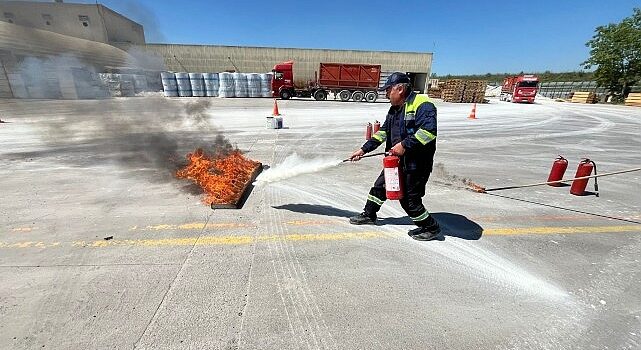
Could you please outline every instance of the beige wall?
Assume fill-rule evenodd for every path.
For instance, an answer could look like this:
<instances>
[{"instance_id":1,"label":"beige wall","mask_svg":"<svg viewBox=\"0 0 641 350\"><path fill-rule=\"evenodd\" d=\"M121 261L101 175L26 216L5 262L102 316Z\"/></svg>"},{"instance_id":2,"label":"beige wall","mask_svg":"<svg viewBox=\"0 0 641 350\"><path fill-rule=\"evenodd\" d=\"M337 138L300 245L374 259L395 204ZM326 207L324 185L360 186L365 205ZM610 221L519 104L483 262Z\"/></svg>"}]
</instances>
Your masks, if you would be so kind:
<instances>
[{"instance_id":1,"label":"beige wall","mask_svg":"<svg viewBox=\"0 0 641 350\"><path fill-rule=\"evenodd\" d=\"M76 63L81 66L92 66L101 71L106 66L130 66L135 62L132 57L122 50L107 44L82 39L51 32L8 23L0 21L0 58L3 62L5 69L13 71L24 57L39 57L43 58L62 57L64 61L72 64Z\"/></svg>"},{"instance_id":2,"label":"beige wall","mask_svg":"<svg viewBox=\"0 0 641 350\"><path fill-rule=\"evenodd\" d=\"M126 42L136 44L144 44L145 42L144 31L143 26L99 4L99 10L104 20L109 43Z\"/></svg>"},{"instance_id":3,"label":"beige wall","mask_svg":"<svg viewBox=\"0 0 641 350\"><path fill-rule=\"evenodd\" d=\"M144 44L144 34L142 26L101 5L90 4L50 3L15 1L1 1L0 6L0 21L8 22L12 21L16 24L98 42L107 43L118 41ZM88 21L80 21L79 15L88 17ZM12 18L6 18L9 13ZM86 27L82 22L86 22Z\"/></svg>"},{"instance_id":4,"label":"beige wall","mask_svg":"<svg viewBox=\"0 0 641 350\"><path fill-rule=\"evenodd\" d=\"M314 74L318 69L320 62L380 64L383 72L399 71L404 72L424 73L427 77L431 74L432 53L373 51L310 49L252 47L196 45L146 44L143 49L160 54L164 57L167 69L171 71L206 72L216 72L234 70L236 66L240 72L270 72L276 63L291 60L295 61L295 79L299 83L314 79ZM422 84L426 84L423 78Z\"/></svg>"}]
</instances>

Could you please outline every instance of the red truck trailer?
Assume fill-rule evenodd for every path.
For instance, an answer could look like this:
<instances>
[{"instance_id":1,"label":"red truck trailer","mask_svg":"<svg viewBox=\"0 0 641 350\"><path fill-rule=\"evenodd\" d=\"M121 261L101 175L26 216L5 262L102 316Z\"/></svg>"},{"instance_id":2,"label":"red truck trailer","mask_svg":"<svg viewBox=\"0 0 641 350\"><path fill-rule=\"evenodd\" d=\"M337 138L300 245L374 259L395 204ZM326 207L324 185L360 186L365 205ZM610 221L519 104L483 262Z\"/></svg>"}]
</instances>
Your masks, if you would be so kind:
<instances>
[{"instance_id":1,"label":"red truck trailer","mask_svg":"<svg viewBox=\"0 0 641 350\"><path fill-rule=\"evenodd\" d=\"M538 91L539 78L534 75L521 75L519 76L510 76L505 78L502 86L500 100L514 102L514 103L523 102L534 103L534 100Z\"/></svg>"},{"instance_id":2,"label":"red truck trailer","mask_svg":"<svg viewBox=\"0 0 641 350\"><path fill-rule=\"evenodd\" d=\"M305 86L296 86L293 71L293 60L274 65L271 87L273 97L279 97L283 99L288 99L292 97L312 97L317 100L326 100L329 93L333 93L343 101L352 100L358 102L362 101L375 102L378 97L377 89L379 85L381 69L381 65L333 63L320 63L318 73L313 81L309 81Z\"/></svg>"}]
</instances>

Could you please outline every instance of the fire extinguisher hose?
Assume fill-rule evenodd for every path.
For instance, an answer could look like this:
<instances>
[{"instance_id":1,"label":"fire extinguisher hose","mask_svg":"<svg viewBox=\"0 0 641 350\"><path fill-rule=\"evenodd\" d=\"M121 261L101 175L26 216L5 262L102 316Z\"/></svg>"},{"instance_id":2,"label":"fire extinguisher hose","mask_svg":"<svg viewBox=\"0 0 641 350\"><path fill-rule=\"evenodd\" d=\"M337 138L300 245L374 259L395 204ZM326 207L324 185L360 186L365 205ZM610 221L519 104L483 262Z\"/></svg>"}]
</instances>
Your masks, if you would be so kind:
<instances>
[{"instance_id":1,"label":"fire extinguisher hose","mask_svg":"<svg viewBox=\"0 0 641 350\"><path fill-rule=\"evenodd\" d=\"M547 185L555 183L561 183L570 182L576 180L595 178L595 191L599 192L598 191L598 187L596 184L596 178L599 177L607 176L638 171L640 171L641 167L607 173L603 173L598 175L596 173L596 165L595 168L595 175L574 178L570 179L553 181L536 183L530 184L509 186L492 188L485 188L476 184L472 183L468 183L471 190L480 193L503 190L521 188L538 186Z\"/></svg>"},{"instance_id":2,"label":"fire extinguisher hose","mask_svg":"<svg viewBox=\"0 0 641 350\"><path fill-rule=\"evenodd\" d=\"M361 158L364 158L377 156L387 154L384 152L377 152L379 153L374 153L361 156ZM341 162L348 162L352 160L349 158L345 159Z\"/></svg>"}]
</instances>

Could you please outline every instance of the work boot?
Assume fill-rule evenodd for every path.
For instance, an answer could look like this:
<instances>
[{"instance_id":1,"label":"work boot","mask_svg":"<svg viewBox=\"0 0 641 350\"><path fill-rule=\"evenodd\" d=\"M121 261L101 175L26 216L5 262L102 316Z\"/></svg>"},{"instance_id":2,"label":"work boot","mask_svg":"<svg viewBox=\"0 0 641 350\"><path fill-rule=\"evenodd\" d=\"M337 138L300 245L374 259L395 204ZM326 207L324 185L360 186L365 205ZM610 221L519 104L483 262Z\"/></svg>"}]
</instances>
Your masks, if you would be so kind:
<instances>
[{"instance_id":1,"label":"work boot","mask_svg":"<svg viewBox=\"0 0 641 350\"><path fill-rule=\"evenodd\" d=\"M441 230L437 222L433 218L429 221L427 226L420 227L410 230L408 233L413 239L421 241L427 241L432 240L437 238L441 231Z\"/></svg>"},{"instance_id":2,"label":"work boot","mask_svg":"<svg viewBox=\"0 0 641 350\"><path fill-rule=\"evenodd\" d=\"M359 225L372 225L376 224L376 215L372 216L368 215L364 212L352 217L350 217L350 224Z\"/></svg>"}]
</instances>

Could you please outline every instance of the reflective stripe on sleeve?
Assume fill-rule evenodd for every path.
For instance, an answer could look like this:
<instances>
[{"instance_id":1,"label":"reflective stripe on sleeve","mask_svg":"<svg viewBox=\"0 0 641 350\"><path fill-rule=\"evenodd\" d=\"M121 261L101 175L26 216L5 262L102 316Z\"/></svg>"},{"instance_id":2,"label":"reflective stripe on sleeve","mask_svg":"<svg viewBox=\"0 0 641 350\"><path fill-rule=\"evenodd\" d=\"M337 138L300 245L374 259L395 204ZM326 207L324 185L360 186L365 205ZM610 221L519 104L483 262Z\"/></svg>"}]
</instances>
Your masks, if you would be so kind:
<instances>
[{"instance_id":1,"label":"reflective stripe on sleeve","mask_svg":"<svg viewBox=\"0 0 641 350\"><path fill-rule=\"evenodd\" d=\"M386 138L386 131L380 130L379 130L372 136L373 138L380 142L384 142Z\"/></svg>"},{"instance_id":2,"label":"reflective stripe on sleeve","mask_svg":"<svg viewBox=\"0 0 641 350\"><path fill-rule=\"evenodd\" d=\"M419 129L414 135L419 142L424 145L433 140L437 137L433 134L428 131L423 129Z\"/></svg>"}]
</instances>

